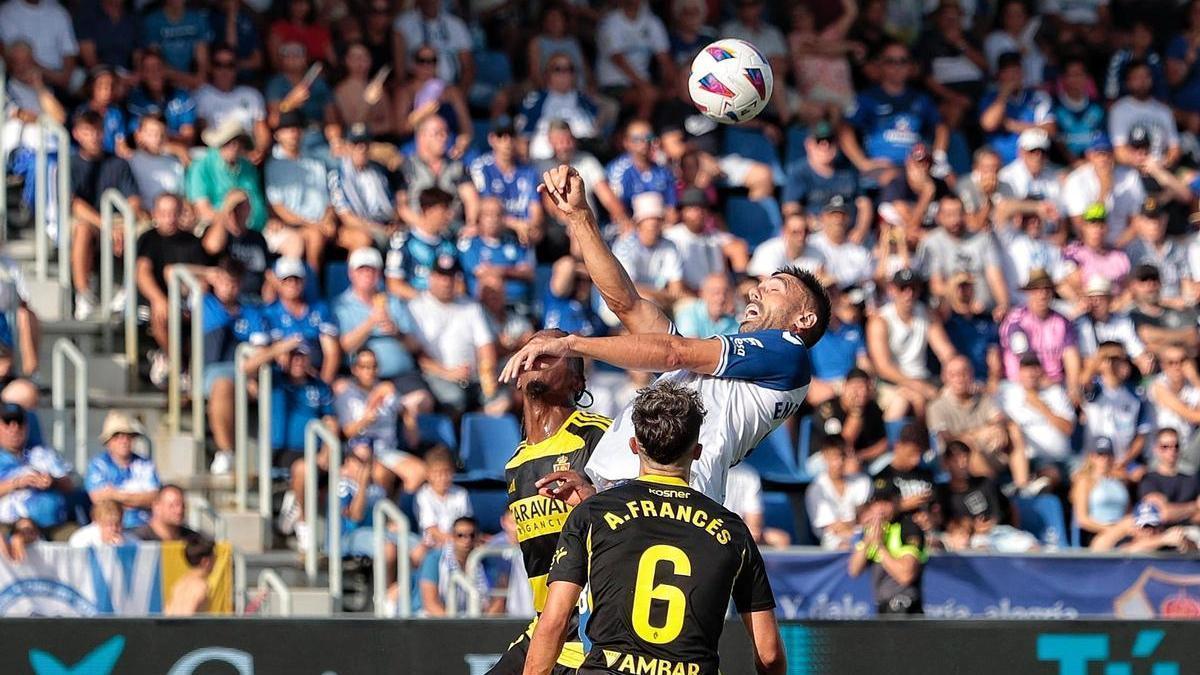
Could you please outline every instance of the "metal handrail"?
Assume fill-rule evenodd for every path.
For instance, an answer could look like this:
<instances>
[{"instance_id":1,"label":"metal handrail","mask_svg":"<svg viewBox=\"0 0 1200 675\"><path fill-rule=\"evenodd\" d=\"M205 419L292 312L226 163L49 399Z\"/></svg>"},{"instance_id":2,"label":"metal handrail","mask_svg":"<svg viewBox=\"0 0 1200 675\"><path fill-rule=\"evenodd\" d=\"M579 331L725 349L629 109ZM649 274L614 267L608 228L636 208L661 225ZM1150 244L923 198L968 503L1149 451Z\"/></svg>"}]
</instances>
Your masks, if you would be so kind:
<instances>
[{"instance_id":1,"label":"metal handrail","mask_svg":"<svg viewBox=\"0 0 1200 675\"><path fill-rule=\"evenodd\" d=\"M279 616L290 616L292 612L292 597L290 589L282 579L273 569L268 568L260 571L257 586L260 591L265 591L269 588L275 591L279 596L280 601Z\"/></svg>"},{"instance_id":2,"label":"metal handrail","mask_svg":"<svg viewBox=\"0 0 1200 675\"><path fill-rule=\"evenodd\" d=\"M327 495L328 569L329 589L335 612L340 611L342 595L342 567L341 516L340 501L338 497L337 482L340 478L342 461L342 444L340 438L319 419L309 421L305 428L304 449L305 479L305 519L310 529L310 535L305 554L305 572L310 585L315 584L317 579L319 542L318 529L318 480L319 468L317 463L318 441L324 442L329 448L327 473L329 480Z\"/></svg>"},{"instance_id":3,"label":"metal handrail","mask_svg":"<svg viewBox=\"0 0 1200 675\"><path fill-rule=\"evenodd\" d=\"M81 475L85 472L88 456L88 394L88 378L86 357L69 339L64 337L55 341L52 350L52 385L51 389L53 417L52 442L56 450L63 453L66 448L65 412L66 408L65 376L64 367L66 361L70 361L74 371L74 387L75 393L74 408L75 468Z\"/></svg>"},{"instance_id":4,"label":"metal handrail","mask_svg":"<svg viewBox=\"0 0 1200 675\"><path fill-rule=\"evenodd\" d=\"M113 249L113 210L121 212L124 237L123 262L124 314L123 318L126 364L130 386L135 381L137 373L137 327L136 304L137 300L136 267L137 248L136 216L132 206L121 192L113 187L103 192L100 199L101 234L100 302L99 314L105 325L106 336L111 337L109 323L111 319L114 290Z\"/></svg>"},{"instance_id":5,"label":"metal handrail","mask_svg":"<svg viewBox=\"0 0 1200 675\"><path fill-rule=\"evenodd\" d=\"M245 615L246 599L247 577L247 562L245 554L231 544L233 564L234 608L235 615L240 616Z\"/></svg>"},{"instance_id":6,"label":"metal handrail","mask_svg":"<svg viewBox=\"0 0 1200 675\"><path fill-rule=\"evenodd\" d=\"M8 170L7 166L8 160L8 150L0 136L0 242L8 242ZM5 63L0 59L0 116L5 116L7 101L7 75Z\"/></svg>"},{"instance_id":7,"label":"metal handrail","mask_svg":"<svg viewBox=\"0 0 1200 675\"><path fill-rule=\"evenodd\" d=\"M203 286L197 277L185 265L174 265L167 272L169 333L168 346L170 361L168 396L168 417L170 434L175 437L180 433L181 411L181 373L182 369L181 330L182 315L181 284L188 286L191 311L191 369L192 436L198 445L204 443L205 435L202 382L203 378Z\"/></svg>"},{"instance_id":8,"label":"metal handrail","mask_svg":"<svg viewBox=\"0 0 1200 675\"><path fill-rule=\"evenodd\" d=\"M510 559L515 555L520 555L520 548L515 545L503 545L489 546L485 545L472 550L468 555L464 570L468 579L477 578L481 571L483 559L493 557L502 557ZM468 594L467 603L467 617L478 617L483 615L482 596L473 586L473 592ZM492 589L490 595L501 595L507 598L511 588L504 589Z\"/></svg>"},{"instance_id":9,"label":"metal handrail","mask_svg":"<svg viewBox=\"0 0 1200 675\"><path fill-rule=\"evenodd\" d=\"M34 204L35 226L35 265L36 279L40 282L46 281L48 276L48 259L46 211L48 192L47 178L48 170L48 152L46 146L46 134L52 134L56 140L57 171L58 183L57 197L58 205L57 222L60 262L60 286L66 281L67 301L69 306L70 275L69 252L70 195L70 135L64 126L43 113L38 119L38 141L35 158L35 197Z\"/></svg>"},{"instance_id":10,"label":"metal handrail","mask_svg":"<svg viewBox=\"0 0 1200 675\"><path fill-rule=\"evenodd\" d=\"M248 440L248 403L247 376L244 370L245 361L257 350L251 344L244 343L236 347L234 355L234 373L235 403L234 408L235 430L234 448L235 462L235 501L238 512L245 512L247 506L248 496L249 465L248 460L249 445ZM259 437L259 453L263 452L262 445L263 438ZM264 396L264 392L259 391L260 401ZM270 392L265 392L267 398Z\"/></svg>"},{"instance_id":11,"label":"metal handrail","mask_svg":"<svg viewBox=\"0 0 1200 675\"><path fill-rule=\"evenodd\" d=\"M460 588L467 594L467 607L481 606L482 599L478 590L467 576L461 571L455 570L451 575L447 589L445 604L446 617L458 617L458 595Z\"/></svg>"},{"instance_id":12,"label":"metal handrail","mask_svg":"<svg viewBox=\"0 0 1200 675\"><path fill-rule=\"evenodd\" d=\"M411 530L409 519L394 502L386 499L380 499L373 508L373 580L375 616L381 618L387 617L386 548L388 525L388 520L395 521L397 528L397 540L396 580L398 592L396 617L401 618L410 618L412 613L410 547L409 537Z\"/></svg>"}]
</instances>

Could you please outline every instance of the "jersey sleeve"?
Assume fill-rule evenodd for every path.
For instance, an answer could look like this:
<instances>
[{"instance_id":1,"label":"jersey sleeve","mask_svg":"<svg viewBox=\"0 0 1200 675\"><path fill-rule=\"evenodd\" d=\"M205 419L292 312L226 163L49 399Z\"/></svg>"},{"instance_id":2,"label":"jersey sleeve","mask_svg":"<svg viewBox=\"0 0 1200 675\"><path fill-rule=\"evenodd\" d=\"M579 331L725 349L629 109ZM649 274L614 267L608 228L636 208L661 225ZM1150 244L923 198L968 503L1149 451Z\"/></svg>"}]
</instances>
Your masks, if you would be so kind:
<instances>
[{"instance_id":1,"label":"jersey sleeve","mask_svg":"<svg viewBox=\"0 0 1200 675\"><path fill-rule=\"evenodd\" d=\"M788 331L776 330L764 330L748 333L713 337L722 342L722 351L719 363L713 375L724 378L753 381L760 386L781 391L790 391L809 384L811 376L811 365L808 350L801 338Z\"/></svg>"},{"instance_id":2,"label":"jersey sleeve","mask_svg":"<svg viewBox=\"0 0 1200 675\"><path fill-rule=\"evenodd\" d=\"M591 534L590 521L588 517L590 503L586 503L574 509L565 522L554 553L547 583L563 581L583 586L587 583L589 560L589 541Z\"/></svg>"},{"instance_id":3,"label":"jersey sleeve","mask_svg":"<svg viewBox=\"0 0 1200 675\"><path fill-rule=\"evenodd\" d=\"M748 537L743 555L743 563L735 579L731 595L737 612L742 613L773 610L776 606L766 572L764 563L758 548Z\"/></svg>"}]
</instances>

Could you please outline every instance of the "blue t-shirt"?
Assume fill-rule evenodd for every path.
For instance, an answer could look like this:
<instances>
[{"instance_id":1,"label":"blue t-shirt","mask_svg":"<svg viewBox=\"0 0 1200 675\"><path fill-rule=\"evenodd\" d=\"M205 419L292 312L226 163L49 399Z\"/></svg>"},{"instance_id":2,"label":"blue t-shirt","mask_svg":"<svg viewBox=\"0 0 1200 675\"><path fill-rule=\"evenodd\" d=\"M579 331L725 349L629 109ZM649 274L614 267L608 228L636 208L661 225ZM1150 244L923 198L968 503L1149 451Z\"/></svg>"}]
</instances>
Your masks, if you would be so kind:
<instances>
[{"instance_id":1,"label":"blue t-shirt","mask_svg":"<svg viewBox=\"0 0 1200 675\"><path fill-rule=\"evenodd\" d=\"M298 108L308 122L324 123L326 107L333 101L333 91L323 77L317 77L309 87L309 98ZM278 102L285 98L295 85L282 74L277 74L268 81L264 89L264 94L267 101L273 103Z\"/></svg>"},{"instance_id":2,"label":"blue t-shirt","mask_svg":"<svg viewBox=\"0 0 1200 675\"><path fill-rule=\"evenodd\" d=\"M1050 117L1053 102L1045 92L1030 88L1026 88L1009 97L1005 105L1005 119L1013 119L1021 122L1036 123L1044 121ZM1017 143L1019 134L1006 130L1002 124L998 129L985 135L985 141L1000 155L1003 165L1012 162L1017 156ZM986 92L980 102L980 110L985 110L997 99L998 91L994 88Z\"/></svg>"},{"instance_id":3,"label":"blue t-shirt","mask_svg":"<svg viewBox=\"0 0 1200 675\"><path fill-rule=\"evenodd\" d=\"M634 164L629 154L625 153L613 160L607 167L607 177L611 188L627 209L632 210L632 200L636 195L646 192L656 192L662 195L666 206L676 205L675 178L671 171L665 167L657 164L653 165L646 171L640 171Z\"/></svg>"},{"instance_id":4,"label":"blue t-shirt","mask_svg":"<svg viewBox=\"0 0 1200 675\"><path fill-rule=\"evenodd\" d=\"M387 498L383 488L373 482L368 482L362 521L353 521L346 513L359 489L358 484L349 477L343 476L338 480L338 495L342 512L342 535L345 536L357 529L364 528L369 528L373 526L373 507L379 500Z\"/></svg>"},{"instance_id":5,"label":"blue t-shirt","mask_svg":"<svg viewBox=\"0 0 1200 675\"><path fill-rule=\"evenodd\" d=\"M116 21L101 8L99 0L93 0L76 7L74 26L77 42L90 41L94 43L98 62L115 68L130 69L138 35L136 17L126 9Z\"/></svg>"},{"instance_id":6,"label":"blue t-shirt","mask_svg":"<svg viewBox=\"0 0 1200 675\"><path fill-rule=\"evenodd\" d=\"M258 308L240 305L232 311L210 292L204 297L203 314L204 356L206 364L225 362L233 362L236 347L242 343L261 345L267 344L267 330Z\"/></svg>"},{"instance_id":7,"label":"blue t-shirt","mask_svg":"<svg viewBox=\"0 0 1200 675\"><path fill-rule=\"evenodd\" d=\"M158 47L166 64L177 70L190 73L193 69L196 44L211 43L214 39L206 11L186 10L178 22L171 22L167 17L164 10L157 10L144 18L141 29L141 44L143 48Z\"/></svg>"},{"instance_id":8,"label":"blue t-shirt","mask_svg":"<svg viewBox=\"0 0 1200 675\"><path fill-rule=\"evenodd\" d=\"M375 353L378 363L378 377L389 379L414 372L416 368L412 355L397 336L378 334L377 329L367 339L362 347L371 349ZM347 289L333 301L333 309L340 333L345 334L354 330L366 321L373 309L359 299L352 289ZM388 314L399 332L403 334L412 334L415 329L415 323L406 305L399 298L385 294L388 304ZM348 353L347 358L354 356Z\"/></svg>"},{"instance_id":9,"label":"blue t-shirt","mask_svg":"<svg viewBox=\"0 0 1200 675\"><path fill-rule=\"evenodd\" d=\"M460 255L461 263L466 273L466 283L470 295L478 295L476 269L481 265L489 265L502 268L512 268L522 265L535 265L534 251L522 245L515 236L509 235L496 240L488 240L481 236L474 237L460 245ZM514 279L505 279L505 293L509 302L520 301L525 302L529 300L531 285L529 281Z\"/></svg>"},{"instance_id":10,"label":"blue t-shirt","mask_svg":"<svg viewBox=\"0 0 1200 675\"><path fill-rule=\"evenodd\" d=\"M788 331L778 330L761 330L714 337L722 342L723 348L721 358L713 375L722 378L749 380L761 387L781 391L791 391L808 385L811 379L811 365L809 351L800 337Z\"/></svg>"},{"instance_id":11,"label":"blue t-shirt","mask_svg":"<svg viewBox=\"0 0 1200 675\"><path fill-rule=\"evenodd\" d=\"M184 126L195 126L197 118L195 102L187 91L182 89L171 89L166 92L163 100L154 99L145 89L139 86L133 89L128 96L126 103L130 118L128 128L130 134L136 130L141 117L150 114L163 115L169 134L179 134Z\"/></svg>"},{"instance_id":12,"label":"blue t-shirt","mask_svg":"<svg viewBox=\"0 0 1200 675\"><path fill-rule=\"evenodd\" d=\"M559 329L571 334L576 334L584 337L603 336L607 334L607 326L589 304L581 302L572 296L559 297L547 288L543 300L543 324L546 329Z\"/></svg>"},{"instance_id":13,"label":"blue t-shirt","mask_svg":"<svg viewBox=\"0 0 1200 675\"><path fill-rule=\"evenodd\" d=\"M830 327L819 341L810 350L812 361L814 378L822 380L841 380L855 367L859 356L867 352L862 328L854 324L839 324L836 328Z\"/></svg>"},{"instance_id":14,"label":"blue t-shirt","mask_svg":"<svg viewBox=\"0 0 1200 675\"><path fill-rule=\"evenodd\" d=\"M282 369L275 367L273 372L272 405L272 447L274 451L303 451L304 445L305 428L310 421L328 416L334 416L333 393L329 386L318 378L312 377L300 383L291 382L285 375Z\"/></svg>"},{"instance_id":15,"label":"blue t-shirt","mask_svg":"<svg viewBox=\"0 0 1200 675\"><path fill-rule=\"evenodd\" d=\"M235 21L235 31L237 39L236 56L239 60L248 58L253 55L254 51L260 47L260 36L254 21L245 11L239 11ZM224 11L209 11L210 28L214 36L219 36L219 42L226 42L224 36L227 17Z\"/></svg>"},{"instance_id":16,"label":"blue t-shirt","mask_svg":"<svg viewBox=\"0 0 1200 675\"><path fill-rule=\"evenodd\" d=\"M854 201L861 193L857 171L851 168L837 167L829 177L818 174L807 161L796 162L789 172L783 190L783 199L785 203L798 202L808 214L819 213L832 196L839 195L845 200L850 221L854 221L856 211Z\"/></svg>"},{"instance_id":17,"label":"blue t-shirt","mask_svg":"<svg viewBox=\"0 0 1200 675\"><path fill-rule=\"evenodd\" d=\"M936 126L942 121L936 105L930 97L923 93L908 88L898 96L890 96L882 88L875 86L859 94L855 103L849 112L848 121L862 135L864 151L868 157L886 159L897 165L902 165L913 146L919 142L932 139Z\"/></svg>"},{"instance_id":18,"label":"blue t-shirt","mask_svg":"<svg viewBox=\"0 0 1200 675\"><path fill-rule=\"evenodd\" d=\"M102 115L103 148L106 153L115 154L117 143L125 140L127 127L125 113L116 105L109 105ZM76 119L82 114L90 109L89 104L85 103L77 107L74 114Z\"/></svg>"},{"instance_id":19,"label":"blue t-shirt","mask_svg":"<svg viewBox=\"0 0 1200 675\"><path fill-rule=\"evenodd\" d=\"M1200 68L1193 66L1186 74L1185 79L1179 86L1175 87L1171 96L1171 101L1174 107L1181 108L1189 112L1195 112L1200 111ZM1188 38L1184 35L1177 35L1168 44L1165 56L1169 59L1175 59L1184 60L1188 51Z\"/></svg>"},{"instance_id":20,"label":"blue t-shirt","mask_svg":"<svg viewBox=\"0 0 1200 675\"><path fill-rule=\"evenodd\" d=\"M444 237L431 239L419 231L399 232L392 237L386 259L385 270L386 277L402 279L419 291L427 290L430 271L439 258L448 257L455 260L459 260L459 250L452 240Z\"/></svg>"},{"instance_id":21,"label":"blue t-shirt","mask_svg":"<svg viewBox=\"0 0 1200 675\"><path fill-rule=\"evenodd\" d=\"M970 360L977 381L986 381L988 374L987 353L992 346L999 348L1000 343L998 325L988 314L969 316L952 313L945 323L945 329L950 341L958 352Z\"/></svg>"},{"instance_id":22,"label":"blue t-shirt","mask_svg":"<svg viewBox=\"0 0 1200 675\"><path fill-rule=\"evenodd\" d=\"M110 487L120 490L134 492L145 492L156 491L162 486L154 464L151 460L135 454L131 458L128 466L123 468L119 466L107 451L93 458L89 464L84 479L84 490L90 493L105 487ZM124 529L131 529L146 524L151 516L148 508L127 508L124 510L123 523Z\"/></svg>"},{"instance_id":23,"label":"blue t-shirt","mask_svg":"<svg viewBox=\"0 0 1200 675\"><path fill-rule=\"evenodd\" d=\"M320 342L321 336L338 337L338 331L328 307L321 301L306 304L305 310L299 317L289 313L280 300L263 309L263 319L271 342L277 342L293 335L300 335L312 351L312 362L315 367L320 368L323 360L323 355Z\"/></svg>"},{"instance_id":24,"label":"blue t-shirt","mask_svg":"<svg viewBox=\"0 0 1200 675\"><path fill-rule=\"evenodd\" d=\"M1096 101L1088 100L1080 109L1072 108L1061 96L1056 99L1053 111L1058 130L1058 137L1072 154L1082 157L1097 132L1106 132L1105 111Z\"/></svg>"},{"instance_id":25,"label":"blue t-shirt","mask_svg":"<svg viewBox=\"0 0 1200 675\"><path fill-rule=\"evenodd\" d=\"M0 522L11 523L23 517L29 517L40 527L46 528L53 527L65 522L67 515L65 495L53 486L46 490L27 488L15 490L0 498ZM46 473L56 479L68 476L72 467L55 451L44 446L32 444L18 454L0 449L0 481L13 479L20 475L34 471Z\"/></svg>"},{"instance_id":26,"label":"blue t-shirt","mask_svg":"<svg viewBox=\"0 0 1200 675\"><path fill-rule=\"evenodd\" d=\"M538 202L537 188L538 180L536 173L530 165L516 165L510 173L506 173L497 166L493 155L489 153L474 160L470 166L471 177L481 197L496 197L502 201L505 214L520 219L528 218L530 214L530 207Z\"/></svg>"}]
</instances>

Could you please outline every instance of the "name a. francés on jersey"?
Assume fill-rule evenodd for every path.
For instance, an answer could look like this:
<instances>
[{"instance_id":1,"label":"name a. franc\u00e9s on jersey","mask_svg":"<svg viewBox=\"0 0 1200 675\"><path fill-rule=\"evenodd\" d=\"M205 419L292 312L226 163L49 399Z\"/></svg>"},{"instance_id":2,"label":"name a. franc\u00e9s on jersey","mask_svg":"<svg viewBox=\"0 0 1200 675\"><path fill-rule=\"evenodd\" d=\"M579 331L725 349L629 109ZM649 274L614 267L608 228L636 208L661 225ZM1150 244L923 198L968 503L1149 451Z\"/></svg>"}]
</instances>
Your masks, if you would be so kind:
<instances>
[{"instance_id":1,"label":"name a. franc\u00e9s on jersey","mask_svg":"<svg viewBox=\"0 0 1200 675\"><path fill-rule=\"evenodd\" d=\"M669 501L637 500L623 503L628 513L624 515L611 511L603 513L604 521L615 531L628 522L641 518L661 518L687 522L711 535L722 545L728 544L732 536L728 530L724 528L724 518L714 518L705 510L686 504L675 504ZM649 493L666 498L686 498L690 496L686 491L654 488L650 488Z\"/></svg>"}]
</instances>

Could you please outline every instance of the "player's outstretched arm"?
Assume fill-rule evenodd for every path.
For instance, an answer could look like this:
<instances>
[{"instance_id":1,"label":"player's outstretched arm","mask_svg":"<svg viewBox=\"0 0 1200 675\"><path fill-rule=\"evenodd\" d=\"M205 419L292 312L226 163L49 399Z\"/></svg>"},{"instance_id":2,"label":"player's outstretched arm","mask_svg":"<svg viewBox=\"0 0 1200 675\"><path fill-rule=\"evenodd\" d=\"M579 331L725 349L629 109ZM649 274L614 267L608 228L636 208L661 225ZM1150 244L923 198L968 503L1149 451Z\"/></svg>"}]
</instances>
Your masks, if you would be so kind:
<instances>
[{"instance_id":1,"label":"player's outstretched arm","mask_svg":"<svg viewBox=\"0 0 1200 675\"><path fill-rule=\"evenodd\" d=\"M664 333L659 334L626 335L598 338L585 338L574 335L559 337L538 336L532 339L510 359L501 375L501 382L513 381L521 371L530 368L539 357L553 357L574 356L597 359L625 369L648 372L661 372L684 370L708 375L715 374L722 360L724 349L722 340L688 338Z\"/></svg>"},{"instance_id":2,"label":"player's outstretched arm","mask_svg":"<svg viewBox=\"0 0 1200 675\"><path fill-rule=\"evenodd\" d=\"M573 583L562 581L555 581L550 585L546 603L543 611L539 618L526 658L523 675L550 675L564 643L571 614L578 601L583 587Z\"/></svg>"},{"instance_id":3,"label":"player's outstretched arm","mask_svg":"<svg viewBox=\"0 0 1200 675\"><path fill-rule=\"evenodd\" d=\"M570 237L578 244L580 253L594 283L608 306L631 333L666 333L670 327L670 321L657 304L640 296L629 275L603 240L594 214L588 206L583 180L575 169L567 165L561 165L543 173L543 182L537 189L547 196L556 217L567 225Z\"/></svg>"},{"instance_id":4,"label":"player's outstretched arm","mask_svg":"<svg viewBox=\"0 0 1200 675\"><path fill-rule=\"evenodd\" d=\"M757 672L763 675L783 675L787 672L786 657L782 647L782 641L773 609L761 611L746 612L741 615L754 649Z\"/></svg>"}]
</instances>

